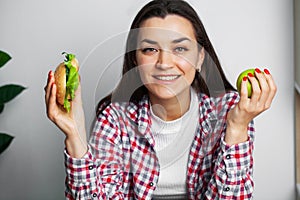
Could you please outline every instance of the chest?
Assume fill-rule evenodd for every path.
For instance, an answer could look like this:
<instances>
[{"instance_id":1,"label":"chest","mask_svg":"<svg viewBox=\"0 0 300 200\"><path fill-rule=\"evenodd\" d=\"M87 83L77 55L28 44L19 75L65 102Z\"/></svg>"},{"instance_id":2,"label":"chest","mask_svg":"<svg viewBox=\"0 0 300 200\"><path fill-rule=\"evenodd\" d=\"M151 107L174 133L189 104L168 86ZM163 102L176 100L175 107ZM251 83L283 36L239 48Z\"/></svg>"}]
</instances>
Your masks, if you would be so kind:
<instances>
[{"instance_id":1,"label":"chest","mask_svg":"<svg viewBox=\"0 0 300 200\"><path fill-rule=\"evenodd\" d=\"M128 191L133 190L135 195L143 194L146 190L146 193L152 194L156 188L162 167L165 166L163 162L159 160L159 156L154 147L155 145L155 140L150 128L140 128L136 125L127 123L127 125L123 127L121 140L122 142L124 169L123 177L126 190ZM222 134L224 132L224 128L221 123L219 123L214 120L205 122L200 120L198 125L194 134L192 134L191 141L188 148L186 176L187 187L194 188L193 190L201 185L203 186L207 185L212 174L217 155L220 150L218 145ZM176 145L173 151L176 152Z\"/></svg>"}]
</instances>

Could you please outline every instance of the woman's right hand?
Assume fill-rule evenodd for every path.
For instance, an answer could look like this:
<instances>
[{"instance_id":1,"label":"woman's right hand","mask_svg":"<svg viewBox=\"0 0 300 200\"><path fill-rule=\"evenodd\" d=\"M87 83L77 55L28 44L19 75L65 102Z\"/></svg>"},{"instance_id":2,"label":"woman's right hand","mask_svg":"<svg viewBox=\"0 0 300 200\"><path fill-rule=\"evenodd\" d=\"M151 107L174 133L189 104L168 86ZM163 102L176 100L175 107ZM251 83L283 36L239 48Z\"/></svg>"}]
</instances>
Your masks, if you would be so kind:
<instances>
[{"instance_id":1,"label":"woman's right hand","mask_svg":"<svg viewBox=\"0 0 300 200\"><path fill-rule=\"evenodd\" d=\"M48 79L45 88L45 96L46 110L48 118L59 128L63 131L66 136L65 143L68 154L72 157L77 158L81 158L87 151L87 146L85 124L85 120L81 96L81 88L80 83L75 93L75 97L71 104L71 111L68 113L57 103L56 98L56 92L57 88L55 83L54 74L51 70L48 75Z\"/></svg>"}]
</instances>

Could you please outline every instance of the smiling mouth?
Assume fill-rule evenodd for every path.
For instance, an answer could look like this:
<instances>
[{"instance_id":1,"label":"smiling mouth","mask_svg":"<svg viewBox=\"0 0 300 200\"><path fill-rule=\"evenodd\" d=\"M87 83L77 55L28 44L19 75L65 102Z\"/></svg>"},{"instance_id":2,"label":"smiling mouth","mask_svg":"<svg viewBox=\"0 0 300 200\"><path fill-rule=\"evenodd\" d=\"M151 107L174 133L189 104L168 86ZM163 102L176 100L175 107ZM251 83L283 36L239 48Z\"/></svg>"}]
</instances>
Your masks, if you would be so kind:
<instances>
[{"instance_id":1,"label":"smiling mouth","mask_svg":"<svg viewBox=\"0 0 300 200\"><path fill-rule=\"evenodd\" d=\"M171 81L176 79L180 77L180 75L165 75L161 76L157 75L158 76L153 76L154 78L159 80L166 81Z\"/></svg>"}]
</instances>

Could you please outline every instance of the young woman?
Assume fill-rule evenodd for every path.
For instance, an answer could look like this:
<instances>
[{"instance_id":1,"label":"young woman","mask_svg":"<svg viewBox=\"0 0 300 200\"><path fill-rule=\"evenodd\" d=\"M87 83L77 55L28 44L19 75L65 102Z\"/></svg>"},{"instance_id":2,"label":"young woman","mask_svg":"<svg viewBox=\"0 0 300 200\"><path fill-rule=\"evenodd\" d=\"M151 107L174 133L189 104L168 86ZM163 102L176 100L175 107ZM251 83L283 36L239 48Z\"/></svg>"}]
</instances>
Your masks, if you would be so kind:
<instances>
[{"instance_id":1,"label":"young woman","mask_svg":"<svg viewBox=\"0 0 300 200\"><path fill-rule=\"evenodd\" d=\"M141 9L133 21L128 37L124 59L122 80L112 94L100 102L95 125L88 144L86 145L84 115L81 100L80 86L72 105L72 111L68 114L60 110L56 102L56 86L54 82L53 72L50 71L45 89L46 95L47 115L66 135L65 165L67 174L66 183L66 199L251 199L254 185L252 174L253 160L252 155L254 135L253 119L262 112L268 109L276 92L276 87L272 77L266 68L263 74L260 69L255 69L255 77L250 74L243 79L240 96L226 79L213 47L197 14L189 4L180 0L155 0L150 2ZM248 98L247 87L247 79L251 82L253 90L251 98Z\"/></svg>"}]
</instances>

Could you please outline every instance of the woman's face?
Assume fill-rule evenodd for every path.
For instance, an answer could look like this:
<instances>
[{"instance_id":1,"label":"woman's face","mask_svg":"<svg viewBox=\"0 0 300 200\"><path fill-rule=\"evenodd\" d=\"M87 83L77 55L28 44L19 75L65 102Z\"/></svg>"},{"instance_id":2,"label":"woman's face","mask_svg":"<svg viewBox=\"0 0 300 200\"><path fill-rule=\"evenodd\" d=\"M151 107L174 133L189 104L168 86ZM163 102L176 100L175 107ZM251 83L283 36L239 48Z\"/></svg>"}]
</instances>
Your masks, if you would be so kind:
<instances>
[{"instance_id":1,"label":"woman's face","mask_svg":"<svg viewBox=\"0 0 300 200\"><path fill-rule=\"evenodd\" d=\"M189 88L195 77L196 69L200 68L204 58L204 52L203 47L200 51L196 40L192 24L186 19L177 15L168 15L164 18L153 17L144 21L141 25L139 32L137 46L136 59L141 79L143 83L149 91L150 99L168 99L183 96L189 97Z\"/></svg>"}]
</instances>

